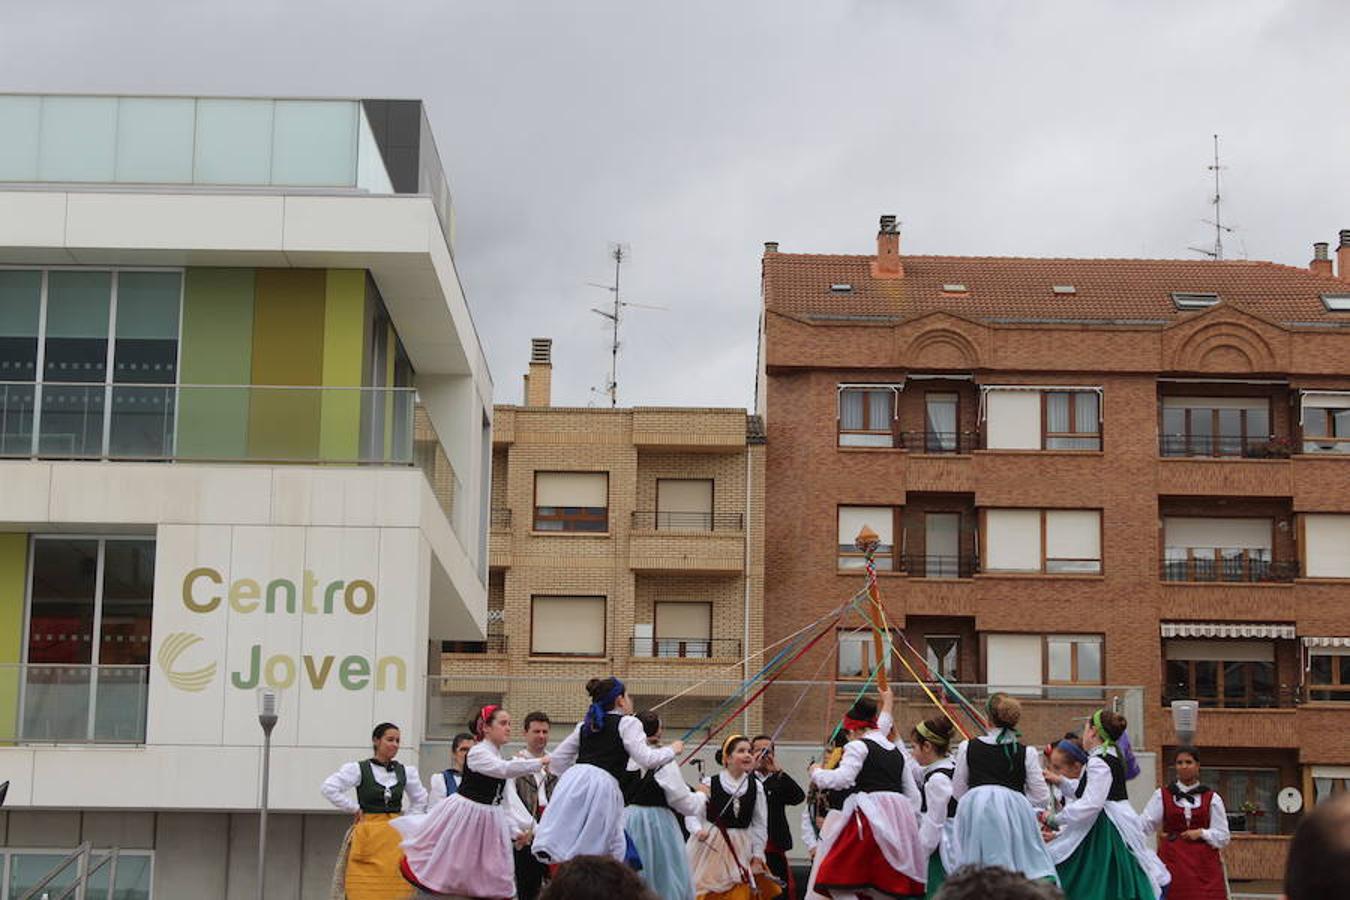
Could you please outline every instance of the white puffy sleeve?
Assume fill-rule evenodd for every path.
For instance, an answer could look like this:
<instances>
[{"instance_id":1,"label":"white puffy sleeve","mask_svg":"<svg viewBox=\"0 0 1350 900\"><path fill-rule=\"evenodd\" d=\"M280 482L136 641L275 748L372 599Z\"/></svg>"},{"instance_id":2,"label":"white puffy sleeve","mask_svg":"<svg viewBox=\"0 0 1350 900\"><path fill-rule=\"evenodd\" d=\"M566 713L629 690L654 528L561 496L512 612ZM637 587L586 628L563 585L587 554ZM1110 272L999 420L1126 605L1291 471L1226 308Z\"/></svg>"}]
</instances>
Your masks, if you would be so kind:
<instances>
[{"instance_id":1,"label":"white puffy sleeve","mask_svg":"<svg viewBox=\"0 0 1350 900\"><path fill-rule=\"evenodd\" d=\"M1210 810L1210 827L1202 830L1204 840L1217 850L1222 850L1231 842L1231 834L1224 804L1218 792L1214 791L1212 796Z\"/></svg>"},{"instance_id":2,"label":"white puffy sleeve","mask_svg":"<svg viewBox=\"0 0 1350 900\"><path fill-rule=\"evenodd\" d=\"M969 768L967 760L967 752L969 741L964 741L959 744L954 760L954 769L952 780L953 796L959 800L969 789Z\"/></svg>"},{"instance_id":3,"label":"white puffy sleeve","mask_svg":"<svg viewBox=\"0 0 1350 900\"><path fill-rule=\"evenodd\" d=\"M550 754L549 771L556 775L560 775L574 764L579 748L580 730L584 723L579 723L576 727Z\"/></svg>"},{"instance_id":4,"label":"white puffy sleeve","mask_svg":"<svg viewBox=\"0 0 1350 900\"><path fill-rule=\"evenodd\" d=\"M1140 815L1140 821L1144 833L1149 834L1158 830L1162 827L1163 811L1162 789L1158 789L1153 792Z\"/></svg>"},{"instance_id":5,"label":"white puffy sleeve","mask_svg":"<svg viewBox=\"0 0 1350 900\"><path fill-rule=\"evenodd\" d=\"M1033 805L1042 809L1048 808L1051 803L1051 795L1040 762L1040 753L1035 747L1027 746L1025 750L1025 760L1026 780L1025 789L1026 795Z\"/></svg>"},{"instance_id":6,"label":"white puffy sleeve","mask_svg":"<svg viewBox=\"0 0 1350 900\"><path fill-rule=\"evenodd\" d=\"M924 785L924 792L927 802L927 808L919 823L919 836L925 855L931 854L940 845L953 788L951 779L944 774L939 773L930 778Z\"/></svg>"},{"instance_id":7,"label":"white puffy sleeve","mask_svg":"<svg viewBox=\"0 0 1350 900\"><path fill-rule=\"evenodd\" d=\"M863 741L856 740L846 743L838 766L833 769L816 769L812 774L812 782L818 787L829 790L842 790L853 787L868 752Z\"/></svg>"},{"instance_id":8,"label":"white puffy sleeve","mask_svg":"<svg viewBox=\"0 0 1350 900\"><path fill-rule=\"evenodd\" d=\"M682 817L697 816L706 805L704 795L690 789L684 780L677 765L672 762L656 770L655 780L662 788L668 804L677 815Z\"/></svg>"},{"instance_id":9,"label":"white puffy sleeve","mask_svg":"<svg viewBox=\"0 0 1350 900\"><path fill-rule=\"evenodd\" d=\"M814 818L815 804L808 802L802 809L800 820L800 834L803 844L808 850L817 847L819 838L816 832Z\"/></svg>"},{"instance_id":10,"label":"white puffy sleeve","mask_svg":"<svg viewBox=\"0 0 1350 900\"><path fill-rule=\"evenodd\" d=\"M756 784L757 791L750 824L751 850L750 855L752 859L764 859L767 840L767 796L760 785ZM754 782L754 774L749 774L743 783L747 785Z\"/></svg>"},{"instance_id":11,"label":"white puffy sleeve","mask_svg":"<svg viewBox=\"0 0 1350 900\"><path fill-rule=\"evenodd\" d=\"M415 766L404 766L406 779L405 792L409 802L408 811L414 813L426 812L428 806L428 793Z\"/></svg>"},{"instance_id":12,"label":"white puffy sleeve","mask_svg":"<svg viewBox=\"0 0 1350 900\"><path fill-rule=\"evenodd\" d=\"M536 822L525 806L519 795L515 782L511 780L504 789L505 798L502 805L505 807L513 838L535 827Z\"/></svg>"},{"instance_id":13,"label":"white puffy sleeve","mask_svg":"<svg viewBox=\"0 0 1350 900\"><path fill-rule=\"evenodd\" d=\"M1085 767L1082 777L1088 779L1083 796L1065 806L1055 819L1059 827L1058 834L1046 845L1054 862L1060 863L1067 859L1080 844L1103 810L1110 790L1112 777L1110 768L1100 756L1094 755L1089 760Z\"/></svg>"},{"instance_id":14,"label":"white puffy sleeve","mask_svg":"<svg viewBox=\"0 0 1350 900\"><path fill-rule=\"evenodd\" d=\"M622 716L619 725L619 732L623 745L631 760L643 769L658 769L675 759L675 751L668 747L657 748L649 745L642 723L634 716Z\"/></svg>"},{"instance_id":15,"label":"white puffy sleeve","mask_svg":"<svg viewBox=\"0 0 1350 900\"><path fill-rule=\"evenodd\" d=\"M541 759L527 758L506 760L502 757L499 752L490 742L480 741L471 748L468 755L468 768L477 773L494 778L511 779L539 771L542 767Z\"/></svg>"},{"instance_id":16,"label":"white puffy sleeve","mask_svg":"<svg viewBox=\"0 0 1350 900\"><path fill-rule=\"evenodd\" d=\"M352 792L360 781L360 771L357 763L345 763L334 773L326 778L320 788L322 794L333 806L345 812L354 814L360 811L359 803L355 799Z\"/></svg>"}]
</instances>

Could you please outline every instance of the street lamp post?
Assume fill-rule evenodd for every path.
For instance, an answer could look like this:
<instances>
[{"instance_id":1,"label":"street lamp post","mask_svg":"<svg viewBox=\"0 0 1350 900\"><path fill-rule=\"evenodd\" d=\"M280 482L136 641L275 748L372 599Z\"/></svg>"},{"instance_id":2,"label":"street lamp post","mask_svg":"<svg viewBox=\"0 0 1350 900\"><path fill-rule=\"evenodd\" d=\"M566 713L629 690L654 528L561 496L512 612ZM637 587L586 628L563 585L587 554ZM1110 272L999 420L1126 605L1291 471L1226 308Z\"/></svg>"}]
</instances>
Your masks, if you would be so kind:
<instances>
[{"instance_id":1,"label":"street lamp post","mask_svg":"<svg viewBox=\"0 0 1350 900\"><path fill-rule=\"evenodd\" d=\"M258 720L264 735L258 846L257 893L259 900L264 900L265 896L264 884L267 842L267 820L269 797L270 757L270 736L278 720L279 694L274 688L261 688L258 692Z\"/></svg>"}]
</instances>

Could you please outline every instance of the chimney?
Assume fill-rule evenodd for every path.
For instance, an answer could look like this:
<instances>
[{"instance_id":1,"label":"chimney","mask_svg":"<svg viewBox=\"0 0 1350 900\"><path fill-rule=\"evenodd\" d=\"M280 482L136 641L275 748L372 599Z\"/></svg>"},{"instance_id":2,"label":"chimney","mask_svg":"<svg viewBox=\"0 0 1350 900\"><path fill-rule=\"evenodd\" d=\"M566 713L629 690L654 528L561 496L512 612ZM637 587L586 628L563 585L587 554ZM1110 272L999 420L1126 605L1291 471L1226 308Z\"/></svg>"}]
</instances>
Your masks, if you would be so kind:
<instances>
[{"instance_id":1,"label":"chimney","mask_svg":"<svg viewBox=\"0 0 1350 900\"><path fill-rule=\"evenodd\" d=\"M524 376L525 390L524 405L528 407L549 407L551 403L551 338L534 338L531 342L531 353L528 370L528 374Z\"/></svg>"},{"instance_id":2,"label":"chimney","mask_svg":"<svg viewBox=\"0 0 1350 900\"><path fill-rule=\"evenodd\" d=\"M1315 275L1329 278L1333 277L1333 265L1329 258L1327 242L1315 242L1314 246L1314 257L1309 264L1309 270Z\"/></svg>"},{"instance_id":3,"label":"chimney","mask_svg":"<svg viewBox=\"0 0 1350 900\"><path fill-rule=\"evenodd\" d=\"M777 253L779 249L779 243L776 241L766 241L764 244L764 251L765 255Z\"/></svg>"},{"instance_id":4,"label":"chimney","mask_svg":"<svg viewBox=\"0 0 1350 900\"><path fill-rule=\"evenodd\" d=\"M881 215L877 238L877 255L872 267L872 273L875 278L889 279L902 278L904 274L899 252L899 241L900 235L896 215Z\"/></svg>"},{"instance_id":5,"label":"chimney","mask_svg":"<svg viewBox=\"0 0 1350 900\"><path fill-rule=\"evenodd\" d=\"M1339 233L1339 243L1337 251L1336 267L1337 275L1341 281L1350 281L1350 229L1342 229Z\"/></svg>"}]
</instances>

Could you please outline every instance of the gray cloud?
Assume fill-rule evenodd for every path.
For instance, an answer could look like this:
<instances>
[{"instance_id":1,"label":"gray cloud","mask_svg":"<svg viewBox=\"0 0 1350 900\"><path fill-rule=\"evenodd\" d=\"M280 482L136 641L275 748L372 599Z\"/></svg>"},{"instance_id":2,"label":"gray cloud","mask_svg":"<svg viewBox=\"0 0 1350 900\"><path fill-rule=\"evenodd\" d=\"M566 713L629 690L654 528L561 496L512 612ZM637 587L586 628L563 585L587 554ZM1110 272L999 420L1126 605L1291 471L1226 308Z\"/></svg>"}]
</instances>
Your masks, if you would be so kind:
<instances>
[{"instance_id":1,"label":"gray cloud","mask_svg":"<svg viewBox=\"0 0 1350 900\"><path fill-rule=\"evenodd\" d=\"M457 257L501 401L516 402L530 336L555 336L555 401L581 405L606 378L608 358L603 320L586 311L608 297L585 282L608 280L607 243L622 239L634 252L624 276L627 297L670 310L631 312L619 377L622 403L751 404L761 243L774 238L785 251L868 252L879 212L896 211L904 223L904 250L919 253L1182 257L1207 240L1209 134L1221 133L1227 170L1225 219L1239 226L1228 253L1304 265L1312 243L1350 225L1345 153L1350 137L1343 58L1350 39L1350 17L1339 3L1211 0L1187 2L906 2L902 0L681 0L677 3L414 0L386 4L305 0L158 3L147 0L0 2L0 89L423 97L457 196Z\"/></svg>"}]
</instances>

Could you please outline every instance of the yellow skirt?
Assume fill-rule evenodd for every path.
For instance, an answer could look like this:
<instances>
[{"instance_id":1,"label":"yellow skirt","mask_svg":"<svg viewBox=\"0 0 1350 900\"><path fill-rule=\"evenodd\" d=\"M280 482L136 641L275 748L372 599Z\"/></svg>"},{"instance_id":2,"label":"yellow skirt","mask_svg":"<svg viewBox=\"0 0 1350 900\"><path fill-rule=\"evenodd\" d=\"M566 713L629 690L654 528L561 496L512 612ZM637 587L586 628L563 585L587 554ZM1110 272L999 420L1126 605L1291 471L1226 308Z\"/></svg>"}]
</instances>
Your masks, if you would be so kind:
<instances>
[{"instance_id":1,"label":"yellow skirt","mask_svg":"<svg viewBox=\"0 0 1350 900\"><path fill-rule=\"evenodd\" d=\"M400 871L401 851L401 835L388 824L397 815L367 813L348 830L338 860L333 897L348 900L401 900L412 896L414 889L403 877Z\"/></svg>"},{"instance_id":2,"label":"yellow skirt","mask_svg":"<svg viewBox=\"0 0 1350 900\"><path fill-rule=\"evenodd\" d=\"M782 889L776 882L764 875L754 875L758 891L757 895L752 893L750 885L744 883L738 884L726 891L709 892L698 895L698 900L770 900L782 893Z\"/></svg>"}]
</instances>

